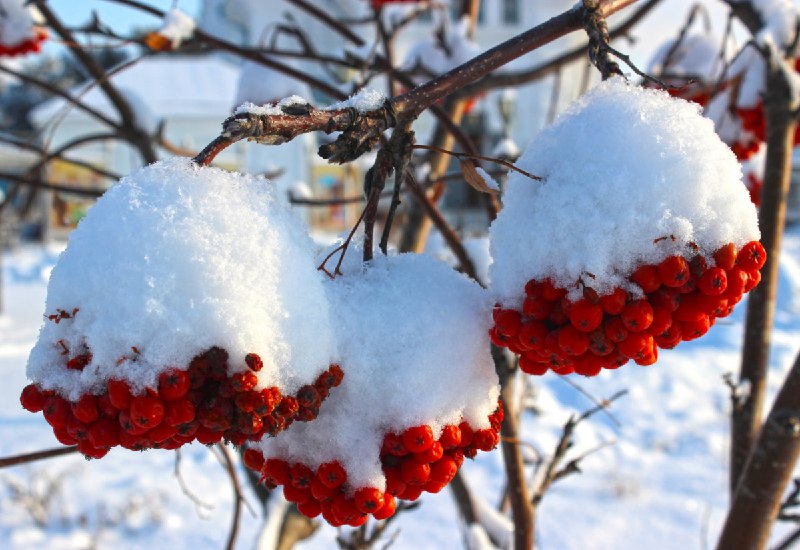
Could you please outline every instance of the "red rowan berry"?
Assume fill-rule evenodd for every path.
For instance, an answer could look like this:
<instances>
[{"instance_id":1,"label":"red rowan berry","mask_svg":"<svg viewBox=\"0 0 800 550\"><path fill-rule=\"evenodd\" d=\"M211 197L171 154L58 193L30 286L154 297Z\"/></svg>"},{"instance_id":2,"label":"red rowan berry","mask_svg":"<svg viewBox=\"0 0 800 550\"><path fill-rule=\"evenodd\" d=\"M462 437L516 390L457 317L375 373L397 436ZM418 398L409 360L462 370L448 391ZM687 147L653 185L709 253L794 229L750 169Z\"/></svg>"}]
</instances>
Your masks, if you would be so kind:
<instances>
[{"instance_id":1,"label":"red rowan berry","mask_svg":"<svg viewBox=\"0 0 800 550\"><path fill-rule=\"evenodd\" d=\"M310 488L312 497L318 501L322 502L333 499L340 491L338 487L334 488L331 488L325 485L318 475L312 480Z\"/></svg>"},{"instance_id":2,"label":"red rowan berry","mask_svg":"<svg viewBox=\"0 0 800 550\"><path fill-rule=\"evenodd\" d=\"M615 348L614 344L605 334L601 327L589 334L589 351L596 356L606 356L613 352Z\"/></svg>"},{"instance_id":3,"label":"red rowan berry","mask_svg":"<svg viewBox=\"0 0 800 550\"><path fill-rule=\"evenodd\" d=\"M303 488L310 488L311 482L314 477L314 474L310 468L303 464L298 463L289 468L289 475L291 483L294 487Z\"/></svg>"},{"instance_id":4,"label":"red rowan berry","mask_svg":"<svg viewBox=\"0 0 800 550\"><path fill-rule=\"evenodd\" d=\"M630 275L630 280L637 284L646 294L653 292L661 286L661 280L656 266L650 265L642 265Z\"/></svg>"},{"instance_id":5,"label":"red rowan berry","mask_svg":"<svg viewBox=\"0 0 800 550\"><path fill-rule=\"evenodd\" d=\"M88 435L91 442L95 447L112 447L118 445L120 441L120 428L118 423L108 418L101 418L89 426Z\"/></svg>"},{"instance_id":6,"label":"red rowan berry","mask_svg":"<svg viewBox=\"0 0 800 550\"><path fill-rule=\"evenodd\" d=\"M682 256L671 256L662 261L657 268L660 281L664 286L676 288L684 285L689 280L690 274L690 269L689 264Z\"/></svg>"},{"instance_id":7,"label":"red rowan berry","mask_svg":"<svg viewBox=\"0 0 800 550\"><path fill-rule=\"evenodd\" d=\"M288 485L290 482L290 469L287 462L283 460L274 458L266 459L262 470L262 474L265 479L274 485Z\"/></svg>"},{"instance_id":8,"label":"red rowan berry","mask_svg":"<svg viewBox=\"0 0 800 550\"><path fill-rule=\"evenodd\" d=\"M251 370L255 372L259 372L263 367L263 362L260 356L254 353L250 353L245 356L245 363Z\"/></svg>"},{"instance_id":9,"label":"red rowan berry","mask_svg":"<svg viewBox=\"0 0 800 550\"><path fill-rule=\"evenodd\" d=\"M156 426L163 420L165 413L164 403L158 398L147 395L135 397L131 402L130 411L130 417L133 423L139 427L149 429Z\"/></svg>"},{"instance_id":10,"label":"red rowan berry","mask_svg":"<svg viewBox=\"0 0 800 550\"><path fill-rule=\"evenodd\" d=\"M548 365L532 358L529 352L519 358L519 366L523 373L539 376L545 374L549 369Z\"/></svg>"},{"instance_id":11,"label":"red rowan berry","mask_svg":"<svg viewBox=\"0 0 800 550\"><path fill-rule=\"evenodd\" d=\"M647 300L642 299L630 303L625 306L621 315L622 322L627 330L631 332L640 332L646 330L651 324L653 320L653 308Z\"/></svg>"},{"instance_id":12,"label":"red rowan berry","mask_svg":"<svg viewBox=\"0 0 800 550\"><path fill-rule=\"evenodd\" d=\"M648 328L648 332L653 335L658 335L667 330L672 323L672 313L666 309L659 307L653 308L653 318L652 322Z\"/></svg>"},{"instance_id":13,"label":"red rowan berry","mask_svg":"<svg viewBox=\"0 0 800 550\"><path fill-rule=\"evenodd\" d=\"M383 493L378 489L370 487L367 487L356 490L354 497L355 507L361 512L365 514L371 514L381 509L385 502Z\"/></svg>"},{"instance_id":14,"label":"red rowan berry","mask_svg":"<svg viewBox=\"0 0 800 550\"><path fill-rule=\"evenodd\" d=\"M170 370L159 374L158 393L161 398L166 401L174 401L181 398L186 395L189 390L191 385L191 381L186 371L174 370Z\"/></svg>"},{"instance_id":15,"label":"red rowan berry","mask_svg":"<svg viewBox=\"0 0 800 550\"><path fill-rule=\"evenodd\" d=\"M590 342L587 334L571 325L565 325L558 333L558 343L561 350L568 355L575 356L585 353L589 348Z\"/></svg>"},{"instance_id":16,"label":"red rowan berry","mask_svg":"<svg viewBox=\"0 0 800 550\"><path fill-rule=\"evenodd\" d=\"M299 512L306 517L310 518L314 518L320 515L322 511L322 505L314 499L310 499L305 501L297 503L296 506Z\"/></svg>"},{"instance_id":17,"label":"red rowan berry","mask_svg":"<svg viewBox=\"0 0 800 550\"><path fill-rule=\"evenodd\" d=\"M449 449L454 447L458 447L461 441L461 432L458 426L450 425L446 425L442 430L442 432L439 441L444 449Z\"/></svg>"},{"instance_id":18,"label":"red rowan berry","mask_svg":"<svg viewBox=\"0 0 800 550\"><path fill-rule=\"evenodd\" d=\"M605 321L604 326L604 333L608 339L615 343L619 343L626 339L628 335L628 331L622 319L618 317L613 317Z\"/></svg>"},{"instance_id":19,"label":"red rowan berry","mask_svg":"<svg viewBox=\"0 0 800 550\"><path fill-rule=\"evenodd\" d=\"M612 293L600 297L599 304L604 312L611 315L617 315L621 313L627 302L627 292L620 288L615 288Z\"/></svg>"},{"instance_id":20,"label":"red rowan berry","mask_svg":"<svg viewBox=\"0 0 800 550\"><path fill-rule=\"evenodd\" d=\"M287 501L299 504L313 499L309 488L301 488L291 485L284 485L283 490L284 496Z\"/></svg>"},{"instance_id":21,"label":"red rowan berry","mask_svg":"<svg viewBox=\"0 0 800 550\"><path fill-rule=\"evenodd\" d=\"M52 428L65 428L68 418L72 416L70 405L65 399L57 395L48 396L43 409L43 415Z\"/></svg>"},{"instance_id":22,"label":"red rowan berry","mask_svg":"<svg viewBox=\"0 0 800 550\"><path fill-rule=\"evenodd\" d=\"M334 489L340 486L346 482L347 478L346 472L339 462L336 461L332 462L324 463L318 467L316 475L324 485L332 489Z\"/></svg>"},{"instance_id":23,"label":"red rowan berry","mask_svg":"<svg viewBox=\"0 0 800 550\"><path fill-rule=\"evenodd\" d=\"M265 462L263 454L261 451L253 448L249 448L244 451L242 456L244 464L250 469L257 472L261 472Z\"/></svg>"},{"instance_id":24,"label":"red rowan berry","mask_svg":"<svg viewBox=\"0 0 800 550\"><path fill-rule=\"evenodd\" d=\"M494 317L495 321L495 326L499 334L510 338L514 337L518 334L522 320L521 315L518 311L507 309L501 309L495 313Z\"/></svg>"},{"instance_id":25,"label":"red rowan berry","mask_svg":"<svg viewBox=\"0 0 800 550\"><path fill-rule=\"evenodd\" d=\"M764 248L760 242L756 241L751 241L742 247L737 256L736 264L746 271L760 270L766 261L766 253Z\"/></svg>"},{"instance_id":26,"label":"red rowan berry","mask_svg":"<svg viewBox=\"0 0 800 550\"><path fill-rule=\"evenodd\" d=\"M409 428L402 434L402 440L406 449L413 453L419 453L428 449L434 441L432 429L426 425Z\"/></svg>"},{"instance_id":27,"label":"red rowan berry","mask_svg":"<svg viewBox=\"0 0 800 550\"><path fill-rule=\"evenodd\" d=\"M98 407L97 398L93 395L89 394L85 394L75 403L71 404L71 410L77 419L86 424L90 424L99 418L100 414Z\"/></svg>"},{"instance_id":28,"label":"red rowan berry","mask_svg":"<svg viewBox=\"0 0 800 550\"><path fill-rule=\"evenodd\" d=\"M403 480L409 485L422 485L427 481L430 475L430 464L421 464L412 460L405 460L401 466L401 472Z\"/></svg>"},{"instance_id":29,"label":"red rowan berry","mask_svg":"<svg viewBox=\"0 0 800 550\"><path fill-rule=\"evenodd\" d=\"M603 311L599 305L593 304L587 300L581 299L571 305L569 312L569 319L573 326L579 330L585 332L590 332L596 329L602 323L603 317Z\"/></svg>"},{"instance_id":30,"label":"red rowan berry","mask_svg":"<svg viewBox=\"0 0 800 550\"><path fill-rule=\"evenodd\" d=\"M441 483L449 483L455 476L459 467L454 459L447 455L445 455L430 465L431 470L430 475L430 479L434 480Z\"/></svg>"},{"instance_id":31,"label":"red rowan berry","mask_svg":"<svg viewBox=\"0 0 800 550\"><path fill-rule=\"evenodd\" d=\"M335 514L339 520L346 524L349 524L359 518L361 514L356 507L355 502L351 499L342 494L338 494L333 500L333 509Z\"/></svg>"},{"instance_id":32,"label":"red rowan berry","mask_svg":"<svg viewBox=\"0 0 800 550\"><path fill-rule=\"evenodd\" d=\"M43 410L49 396L37 386L34 384L30 384L23 388L20 398L20 401L23 407L30 412L37 413Z\"/></svg>"},{"instance_id":33,"label":"red rowan berry","mask_svg":"<svg viewBox=\"0 0 800 550\"><path fill-rule=\"evenodd\" d=\"M728 243L714 252L713 256L716 266L721 268L727 271L734 267L736 261L737 255L736 249L733 243Z\"/></svg>"},{"instance_id":34,"label":"red rowan berry","mask_svg":"<svg viewBox=\"0 0 800 550\"><path fill-rule=\"evenodd\" d=\"M394 496L390 494L386 494L384 497L384 505L378 510L373 513L373 517L377 520L383 520L387 519L393 515L396 509L396 501Z\"/></svg>"},{"instance_id":35,"label":"red rowan berry","mask_svg":"<svg viewBox=\"0 0 800 550\"><path fill-rule=\"evenodd\" d=\"M554 302L547 300L542 297L537 297L535 298L529 297L524 300L522 311L524 315L533 319L541 321L548 319L554 306Z\"/></svg>"},{"instance_id":36,"label":"red rowan berry","mask_svg":"<svg viewBox=\"0 0 800 550\"><path fill-rule=\"evenodd\" d=\"M120 410L129 408L133 397L130 387L127 382L121 380L111 379L108 383L108 395L113 406Z\"/></svg>"},{"instance_id":37,"label":"red rowan berry","mask_svg":"<svg viewBox=\"0 0 800 550\"><path fill-rule=\"evenodd\" d=\"M703 294L710 296L715 296L723 294L727 288L727 274L725 270L719 267L711 267L703 273L698 280L698 287Z\"/></svg>"},{"instance_id":38,"label":"red rowan berry","mask_svg":"<svg viewBox=\"0 0 800 550\"><path fill-rule=\"evenodd\" d=\"M547 279L541 283L541 292L543 297L548 300L553 302L557 301L566 296L567 290L562 288L558 288L554 286L552 282L548 279Z\"/></svg>"}]
</instances>

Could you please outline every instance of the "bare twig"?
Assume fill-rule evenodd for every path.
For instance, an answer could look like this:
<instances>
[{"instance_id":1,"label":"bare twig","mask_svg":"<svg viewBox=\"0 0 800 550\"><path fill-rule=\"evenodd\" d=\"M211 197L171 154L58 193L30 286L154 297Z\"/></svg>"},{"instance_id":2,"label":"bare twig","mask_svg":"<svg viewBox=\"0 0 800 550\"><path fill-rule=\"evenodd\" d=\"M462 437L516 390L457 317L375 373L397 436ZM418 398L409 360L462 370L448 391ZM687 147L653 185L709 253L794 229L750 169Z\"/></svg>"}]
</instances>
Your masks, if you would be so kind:
<instances>
[{"instance_id":1,"label":"bare twig","mask_svg":"<svg viewBox=\"0 0 800 550\"><path fill-rule=\"evenodd\" d=\"M51 458L72 454L78 451L78 446L70 446L68 447L62 447L46 450L0 458L0 468L4 468Z\"/></svg>"},{"instance_id":2,"label":"bare twig","mask_svg":"<svg viewBox=\"0 0 800 550\"><path fill-rule=\"evenodd\" d=\"M245 501L235 467L233 460L226 446L218 442L217 447L223 460L223 464L229 476L234 494L234 506L228 538L226 544L226 550L234 550L236 539L238 535L242 505Z\"/></svg>"},{"instance_id":3,"label":"bare twig","mask_svg":"<svg viewBox=\"0 0 800 550\"><path fill-rule=\"evenodd\" d=\"M214 505L203 501L189 489L181 473L180 467L182 456L180 449L177 449L175 453L174 474L183 493L195 504L198 514L202 516L205 512L213 509Z\"/></svg>"}]
</instances>

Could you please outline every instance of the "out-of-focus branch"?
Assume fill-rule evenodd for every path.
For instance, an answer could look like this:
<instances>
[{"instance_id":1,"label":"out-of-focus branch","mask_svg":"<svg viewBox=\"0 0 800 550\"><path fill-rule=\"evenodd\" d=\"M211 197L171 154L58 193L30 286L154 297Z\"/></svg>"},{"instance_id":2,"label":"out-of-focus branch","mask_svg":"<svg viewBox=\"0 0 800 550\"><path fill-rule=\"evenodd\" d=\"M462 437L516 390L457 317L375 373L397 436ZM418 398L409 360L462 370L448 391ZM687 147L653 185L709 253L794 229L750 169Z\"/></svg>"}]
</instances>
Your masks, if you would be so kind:
<instances>
[{"instance_id":1,"label":"out-of-focus branch","mask_svg":"<svg viewBox=\"0 0 800 550\"><path fill-rule=\"evenodd\" d=\"M72 454L78 451L78 446L72 446L68 447L62 447L46 450L0 458L0 468L4 468L51 458Z\"/></svg>"},{"instance_id":2,"label":"out-of-focus branch","mask_svg":"<svg viewBox=\"0 0 800 550\"><path fill-rule=\"evenodd\" d=\"M773 405L744 467L717 545L717 550L758 550L766 547L771 529L780 511L782 496L791 478L793 470L800 456L800 353L796 359Z\"/></svg>"}]
</instances>

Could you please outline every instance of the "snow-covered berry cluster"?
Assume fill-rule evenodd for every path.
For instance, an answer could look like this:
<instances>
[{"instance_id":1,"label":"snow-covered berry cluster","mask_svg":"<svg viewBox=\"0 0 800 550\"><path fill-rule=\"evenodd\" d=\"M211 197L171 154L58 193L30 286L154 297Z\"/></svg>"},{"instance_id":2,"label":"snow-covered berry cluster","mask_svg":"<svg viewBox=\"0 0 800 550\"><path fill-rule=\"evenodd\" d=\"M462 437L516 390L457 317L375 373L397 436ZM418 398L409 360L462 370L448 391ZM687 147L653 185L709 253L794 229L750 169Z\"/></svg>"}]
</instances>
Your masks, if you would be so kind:
<instances>
[{"instance_id":1,"label":"snow-covered berry cluster","mask_svg":"<svg viewBox=\"0 0 800 550\"><path fill-rule=\"evenodd\" d=\"M301 513L311 518L321 515L332 526L359 526L366 522L370 515L379 520L388 518L394 513L397 499L415 501L423 492L438 493L454 478L465 457L474 457L478 450L491 451L498 443L503 410L499 407L490 417L490 428L475 430L466 422L445 426L437 439L430 425L413 426L400 434L390 432L385 435L380 452L381 469L385 479L385 491L373 486L355 487L348 483L348 473L339 461L325 462L314 469L301 462L291 463L279 458L266 459L260 450L252 448L244 453L245 465L261 473L263 482L271 489L282 485L285 499L295 503Z\"/></svg>"},{"instance_id":2,"label":"snow-covered berry cluster","mask_svg":"<svg viewBox=\"0 0 800 550\"><path fill-rule=\"evenodd\" d=\"M14 56L40 52L42 44L48 37L48 33L45 28L34 25L32 17L28 7L23 0L0 0L0 56Z\"/></svg>"},{"instance_id":3,"label":"snow-covered berry cluster","mask_svg":"<svg viewBox=\"0 0 800 550\"><path fill-rule=\"evenodd\" d=\"M244 359L249 370L230 373L227 351L215 347L193 358L185 370L176 369L161 372L156 388L147 388L142 394L135 394L125 380L109 379L106 390L99 394L85 393L75 401L68 400L51 390L42 390L37 384L30 384L24 388L20 398L23 407L32 412L41 412L53 429L56 439L64 445L76 445L86 457L101 458L114 446L132 450L144 450L152 448L175 449L194 440L204 444L213 444L223 439L238 444L279 433L296 420L309 421L317 417L321 402L342 379L343 374L338 365L333 365L319 376L313 384L302 386L295 396L283 396L277 387L255 389L259 381L256 373L263 368L263 362L257 354L248 354ZM68 368L82 370L92 358L82 355L66 360Z\"/></svg>"},{"instance_id":4,"label":"snow-covered berry cluster","mask_svg":"<svg viewBox=\"0 0 800 550\"><path fill-rule=\"evenodd\" d=\"M603 368L614 369L632 359L643 366L656 362L658 350L704 335L716 318L728 315L744 293L758 284L766 253L760 244L756 212L741 181L741 170L733 155L714 133L712 123L700 115L698 107L659 91L632 87L620 79L609 79L584 96L552 125L537 136L518 162L522 169L542 177L541 183L516 174L509 181L504 207L490 231L493 262L489 271L497 301L491 340L520 354L520 369L531 374L558 373L597 374ZM603 128L602 139L586 129Z\"/></svg>"},{"instance_id":5,"label":"snow-covered berry cluster","mask_svg":"<svg viewBox=\"0 0 800 550\"><path fill-rule=\"evenodd\" d=\"M121 180L104 195L74 231L49 280L47 304L48 315L28 362L28 375L34 382L23 391L22 406L35 412L42 411L63 444L77 443L86 456L100 457L116 444L128 449L175 448L194 439L208 444L224 439L238 444L280 432L295 420L313 420L332 388L341 382L343 372L334 361L336 347L322 277L315 267L315 249L302 223L274 199L267 180L194 165L189 159L172 159L146 167Z\"/></svg>"},{"instance_id":6,"label":"snow-covered berry cluster","mask_svg":"<svg viewBox=\"0 0 800 550\"><path fill-rule=\"evenodd\" d=\"M361 525L370 514L381 520L393 513L396 499L415 500L424 492L438 492L451 481L465 457L474 457L478 451L490 451L498 444L502 409L498 408L499 387L486 333L489 327L491 304L485 292L476 284L428 255L378 256L363 268L358 261L344 266L344 275L330 281L327 287L337 325L340 360L346 374L341 386L324 404L316 421L291 426L274 438L265 439L248 450L245 459L248 466L261 472L263 480L270 486L283 486L284 495L310 517L320 515L332 525Z\"/></svg>"},{"instance_id":7,"label":"snow-covered berry cluster","mask_svg":"<svg viewBox=\"0 0 800 550\"><path fill-rule=\"evenodd\" d=\"M599 295L589 287L585 288L581 299L570 301L567 289L557 288L548 280L542 281L530 280L526 286L522 311L498 308L494 312L495 327L489 332L493 342L518 354L520 369L529 374L541 375L551 370L559 374L576 373L587 376L597 375L603 368L616 369L631 360L644 366L656 363L659 348L672 350L678 343L702 337L719 317L727 317L744 295L761 281L760 269L767 258L760 242L752 241L737 251L731 243L713 253L713 266L701 254L690 257L671 256L656 265L646 264L639 267L629 276L629 282L638 286L643 294L631 293L620 287L605 295Z\"/></svg>"}]
</instances>

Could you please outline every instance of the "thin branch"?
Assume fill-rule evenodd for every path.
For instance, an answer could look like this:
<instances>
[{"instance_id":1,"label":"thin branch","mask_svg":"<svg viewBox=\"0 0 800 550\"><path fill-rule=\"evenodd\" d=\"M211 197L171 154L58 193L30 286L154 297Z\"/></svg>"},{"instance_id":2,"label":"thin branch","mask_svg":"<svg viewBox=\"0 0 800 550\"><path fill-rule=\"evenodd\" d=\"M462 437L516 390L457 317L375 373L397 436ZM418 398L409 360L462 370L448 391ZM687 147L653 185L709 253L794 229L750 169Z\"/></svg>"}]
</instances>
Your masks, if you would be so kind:
<instances>
[{"instance_id":1,"label":"thin branch","mask_svg":"<svg viewBox=\"0 0 800 550\"><path fill-rule=\"evenodd\" d=\"M223 460L223 464L229 476L234 494L234 505L232 518L227 541L225 546L226 550L233 550L237 539L239 528L242 504L245 500L243 496L240 483L236 472L234 463L226 446L218 442L217 447Z\"/></svg>"},{"instance_id":2,"label":"thin branch","mask_svg":"<svg viewBox=\"0 0 800 550\"><path fill-rule=\"evenodd\" d=\"M198 514L202 515L204 510L210 511L214 509L214 505L203 501L189 489L181 473L180 467L182 456L180 449L177 449L175 453L175 459L173 471L183 494L192 501L197 509Z\"/></svg>"},{"instance_id":3,"label":"thin branch","mask_svg":"<svg viewBox=\"0 0 800 550\"><path fill-rule=\"evenodd\" d=\"M499 158L455 152L429 145L416 144L413 148L417 149L430 150L458 158L468 158L476 160L481 160L501 165L525 176L533 180L539 181L543 181L543 178L530 173L516 166L512 163Z\"/></svg>"},{"instance_id":4,"label":"thin branch","mask_svg":"<svg viewBox=\"0 0 800 550\"><path fill-rule=\"evenodd\" d=\"M68 447L62 447L46 450L0 458L0 468L4 468L51 458L72 454L78 451L78 446L70 446Z\"/></svg>"}]
</instances>

